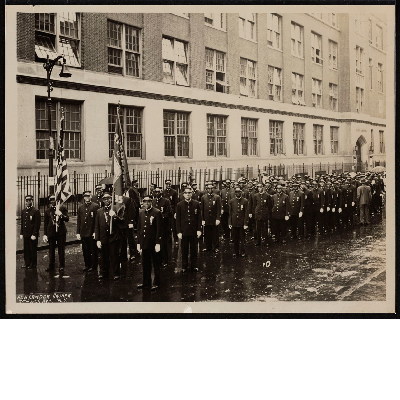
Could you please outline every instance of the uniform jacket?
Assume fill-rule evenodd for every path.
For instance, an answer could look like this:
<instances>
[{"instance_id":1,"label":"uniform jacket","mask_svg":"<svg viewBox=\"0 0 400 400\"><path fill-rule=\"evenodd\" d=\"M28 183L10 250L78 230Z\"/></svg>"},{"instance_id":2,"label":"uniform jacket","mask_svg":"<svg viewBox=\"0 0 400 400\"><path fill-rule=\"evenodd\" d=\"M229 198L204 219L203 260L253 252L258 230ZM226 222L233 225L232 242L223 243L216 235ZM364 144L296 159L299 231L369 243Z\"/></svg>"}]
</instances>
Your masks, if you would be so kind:
<instances>
[{"instance_id":1,"label":"uniform jacket","mask_svg":"<svg viewBox=\"0 0 400 400\"><path fill-rule=\"evenodd\" d=\"M171 207L169 199L166 198L161 196L160 198L157 197L153 198L152 202L152 206L156 208L161 211L163 221L164 219L168 220L172 215Z\"/></svg>"},{"instance_id":2,"label":"uniform jacket","mask_svg":"<svg viewBox=\"0 0 400 400\"><path fill-rule=\"evenodd\" d=\"M303 191L304 195L304 208L305 212L311 211L313 204L313 200L312 191L307 188L306 187Z\"/></svg>"},{"instance_id":3,"label":"uniform jacket","mask_svg":"<svg viewBox=\"0 0 400 400\"><path fill-rule=\"evenodd\" d=\"M41 224L41 215L39 210L32 206L33 207L23 209L21 215L21 220L20 235L23 235L25 237L30 237L33 235L37 237L39 236L39 231Z\"/></svg>"},{"instance_id":4,"label":"uniform jacket","mask_svg":"<svg viewBox=\"0 0 400 400\"><path fill-rule=\"evenodd\" d=\"M300 191L291 191L289 194L289 198L288 198L290 206L290 215L297 215L301 212L304 213L304 206L305 196L303 192L299 190Z\"/></svg>"},{"instance_id":5,"label":"uniform jacket","mask_svg":"<svg viewBox=\"0 0 400 400\"><path fill-rule=\"evenodd\" d=\"M224 187L221 191L221 210L225 211L224 212L224 213L228 213L229 209L229 199L230 201L229 194L229 189L225 188Z\"/></svg>"},{"instance_id":6,"label":"uniform jacket","mask_svg":"<svg viewBox=\"0 0 400 400\"><path fill-rule=\"evenodd\" d=\"M331 206L330 204L331 209L335 208L335 212L337 212L339 207L340 209L341 207L341 191L337 188L336 187L329 190L331 190Z\"/></svg>"},{"instance_id":7,"label":"uniform jacket","mask_svg":"<svg viewBox=\"0 0 400 400\"><path fill-rule=\"evenodd\" d=\"M346 184L347 185L343 185L341 189L342 191L342 203L343 208L346 208L351 206L351 204L353 196L352 189L350 189L350 186Z\"/></svg>"},{"instance_id":8,"label":"uniform jacket","mask_svg":"<svg viewBox=\"0 0 400 400\"><path fill-rule=\"evenodd\" d=\"M283 219L290 214L290 209L289 198L287 194L283 193L279 194L277 193L272 196L272 218L275 219Z\"/></svg>"},{"instance_id":9,"label":"uniform jacket","mask_svg":"<svg viewBox=\"0 0 400 400\"><path fill-rule=\"evenodd\" d=\"M216 188L215 187L212 191L213 193L219 196L220 196L220 190Z\"/></svg>"},{"instance_id":10,"label":"uniform jacket","mask_svg":"<svg viewBox=\"0 0 400 400\"><path fill-rule=\"evenodd\" d=\"M170 202L172 213L174 213L177 205L178 203L178 195L176 191L174 189L170 188L171 189L166 189L162 192L162 196L169 199L170 201Z\"/></svg>"},{"instance_id":11,"label":"uniform jacket","mask_svg":"<svg viewBox=\"0 0 400 400\"><path fill-rule=\"evenodd\" d=\"M190 200L188 203L185 199L184 201L178 203L176 209L176 229L178 234L181 233L186 236L194 236L198 233L196 232L201 230L201 224L202 220L200 204L197 200Z\"/></svg>"},{"instance_id":12,"label":"uniform jacket","mask_svg":"<svg viewBox=\"0 0 400 400\"><path fill-rule=\"evenodd\" d=\"M134 218L135 224L136 224L140 207L140 195L137 189L137 188L132 186L128 191L128 195L131 199L133 204L133 211L135 219Z\"/></svg>"},{"instance_id":13,"label":"uniform jacket","mask_svg":"<svg viewBox=\"0 0 400 400\"><path fill-rule=\"evenodd\" d=\"M249 213L252 214L252 209L253 211L254 205L253 207L254 199L255 195L258 194L258 191L255 191L253 188L250 192L249 190L249 198L248 196L249 204Z\"/></svg>"},{"instance_id":14,"label":"uniform jacket","mask_svg":"<svg viewBox=\"0 0 400 400\"><path fill-rule=\"evenodd\" d=\"M360 205L370 204L372 197L371 193L371 189L370 187L366 185L361 185L363 186L358 187L357 192L357 199L360 206L362 206Z\"/></svg>"},{"instance_id":15,"label":"uniform jacket","mask_svg":"<svg viewBox=\"0 0 400 400\"><path fill-rule=\"evenodd\" d=\"M193 192L192 199L195 200L196 200L200 202L201 201L201 197L205 194L199 190L197 190Z\"/></svg>"},{"instance_id":16,"label":"uniform jacket","mask_svg":"<svg viewBox=\"0 0 400 400\"><path fill-rule=\"evenodd\" d=\"M239 227L248 226L249 218L249 204L247 199L242 196L239 200L235 197L229 201L229 224L233 227Z\"/></svg>"},{"instance_id":17,"label":"uniform jacket","mask_svg":"<svg viewBox=\"0 0 400 400\"><path fill-rule=\"evenodd\" d=\"M123 218L123 219L119 224L120 228L124 229L129 228L129 224L133 224L135 226L137 221L136 214L136 209L134 203L134 202L130 197L122 196L123 204L125 207L124 211L120 214Z\"/></svg>"},{"instance_id":18,"label":"uniform jacket","mask_svg":"<svg viewBox=\"0 0 400 400\"><path fill-rule=\"evenodd\" d=\"M58 231L56 231L56 222L55 207L50 207L45 211L44 218L44 235L49 237L53 237L57 235L62 235L68 233L64 222L68 222L69 220L68 212L65 206L61 206L59 210L63 213L59 218L59 224Z\"/></svg>"},{"instance_id":19,"label":"uniform jacket","mask_svg":"<svg viewBox=\"0 0 400 400\"><path fill-rule=\"evenodd\" d=\"M210 196L207 192L201 199L201 212L203 221L205 221L205 225L215 225L217 220L221 220L221 200L220 196L213 193Z\"/></svg>"},{"instance_id":20,"label":"uniform jacket","mask_svg":"<svg viewBox=\"0 0 400 400\"><path fill-rule=\"evenodd\" d=\"M95 226L96 214L100 206L96 203L91 201L87 206L85 202L79 206L77 216L77 228L76 233L81 235L81 237L90 237L93 235Z\"/></svg>"},{"instance_id":21,"label":"uniform jacket","mask_svg":"<svg viewBox=\"0 0 400 400\"><path fill-rule=\"evenodd\" d=\"M326 210L327 207L331 207L332 195L331 190L328 188L323 188L322 190L321 188L322 196L324 196L324 209Z\"/></svg>"},{"instance_id":22,"label":"uniform jacket","mask_svg":"<svg viewBox=\"0 0 400 400\"><path fill-rule=\"evenodd\" d=\"M104 202L103 204L101 197L98 196L97 193L91 198L91 202L98 204L99 208L103 207L104 206Z\"/></svg>"},{"instance_id":23,"label":"uniform jacket","mask_svg":"<svg viewBox=\"0 0 400 400\"><path fill-rule=\"evenodd\" d=\"M123 222L123 211L117 210L117 206L113 206L113 210L117 214L111 217L109 215L109 211L112 209L107 209L103 207L97 210L95 224L95 240L100 241L102 245L107 244L113 242L121 238L120 226ZM112 217L112 234L110 234L110 221Z\"/></svg>"},{"instance_id":24,"label":"uniform jacket","mask_svg":"<svg viewBox=\"0 0 400 400\"><path fill-rule=\"evenodd\" d=\"M153 249L155 245L161 243L162 227L162 216L161 211L154 207L152 207L148 210L142 209L139 212L139 216L137 228L138 236L138 240L142 249Z\"/></svg>"},{"instance_id":25,"label":"uniform jacket","mask_svg":"<svg viewBox=\"0 0 400 400\"><path fill-rule=\"evenodd\" d=\"M319 209L324 207L325 199L323 193L321 189L317 188L318 189L313 189L311 192L311 194L313 202L313 210L314 212L318 212L321 210Z\"/></svg>"},{"instance_id":26,"label":"uniform jacket","mask_svg":"<svg viewBox=\"0 0 400 400\"><path fill-rule=\"evenodd\" d=\"M264 221L269 219L270 218L270 214L272 210L272 199L270 195L266 192L262 192L264 193L258 193L254 195L254 199L252 203L252 213L256 221L257 220L262 220Z\"/></svg>"}]
</instances>

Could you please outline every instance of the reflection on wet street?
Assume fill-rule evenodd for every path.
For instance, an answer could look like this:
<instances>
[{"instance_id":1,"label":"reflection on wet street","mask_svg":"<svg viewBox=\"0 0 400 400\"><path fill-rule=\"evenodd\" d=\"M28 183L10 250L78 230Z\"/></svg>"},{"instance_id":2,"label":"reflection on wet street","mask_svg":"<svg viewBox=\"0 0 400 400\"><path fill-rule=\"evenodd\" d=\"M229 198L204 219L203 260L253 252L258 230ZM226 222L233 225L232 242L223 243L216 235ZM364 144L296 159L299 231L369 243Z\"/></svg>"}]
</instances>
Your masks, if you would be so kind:
<instances>
[{"instance_id":1,"label":"reflection on wet street","mask_svg":"<svg viewBox=\"0 0 400 400\"><path fill-rule=\"evenodd\" d=\"M340 231L299 241L293 239L286 244L255 247L252 241L247 241L247 258L233 258L233 243L222 242L219 254L199 253L199 271L182 274L180 260L180 248L175 246L172 250L170 265L161 270L161 287L156 291L139 291L136 287L142 280L142 268L139 260L123 266L127 271L126 277L118 281L107 280L99 281L95 272L83 273L84 264L81 248L78 244L66 247L66 267L63 275L58 275L58 269L51 273L44 271L48 264L48 252L44 250L38 253L38 268L31 270L22 269L23 255L17 255L17 295L69 293L69 301L80 302L132 302L149 301L153 302L252 301L384 301L386 297L386 255L385 220L379 215L372 218L372 226L356 226L352 229Z\"/></svg>"}]
</instances>

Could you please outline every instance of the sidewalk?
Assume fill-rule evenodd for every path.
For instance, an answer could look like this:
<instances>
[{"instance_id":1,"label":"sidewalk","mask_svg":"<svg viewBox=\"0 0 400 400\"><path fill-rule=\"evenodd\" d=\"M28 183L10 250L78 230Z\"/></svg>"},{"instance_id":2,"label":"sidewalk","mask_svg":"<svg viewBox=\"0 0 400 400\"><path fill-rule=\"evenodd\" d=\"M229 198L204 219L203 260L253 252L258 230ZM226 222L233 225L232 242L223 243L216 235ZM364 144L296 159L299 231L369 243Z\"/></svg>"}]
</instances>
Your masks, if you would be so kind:
<instances>
[{"instance_id":1,"label":"sidewalk","mask_svg":"<svg viewBox=\"0 0 400 400\"><path fill-rule=\"evenodd\" d=\"M67 233L66 244L74 244L79 243L76 237L76 223L78 217L74 216L69 218L69 222L66 223ZM23 251L23 240L21 240L19 236L20 234L20 220L15 221L17 225L16 238L16 253L19 254ZM48 249L48 243L43 242L44 229L43 228L43 219L40 227L38 245L38 250Z\"/></svg>"}]
</instances>

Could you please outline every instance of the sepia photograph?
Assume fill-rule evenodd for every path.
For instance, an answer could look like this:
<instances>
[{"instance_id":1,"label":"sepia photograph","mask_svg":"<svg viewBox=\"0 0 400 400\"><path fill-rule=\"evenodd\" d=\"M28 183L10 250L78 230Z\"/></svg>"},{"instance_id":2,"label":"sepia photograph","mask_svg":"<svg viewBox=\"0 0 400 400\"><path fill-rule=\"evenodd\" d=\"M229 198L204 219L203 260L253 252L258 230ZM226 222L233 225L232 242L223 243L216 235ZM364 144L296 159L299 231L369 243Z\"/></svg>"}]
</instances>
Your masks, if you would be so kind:
<instances>
[{"instance_id":1,"label":"sepia photograph","mask_svg":"<svg viewBox=\"0 0 400 400\"><path fill-rule=\"evenodd\" d=\"M393 313L395 309L395 222L394 121L395 53L394 6L6 6L6 313L12 314L129 313Z\"/></svg>"}]
</instances>

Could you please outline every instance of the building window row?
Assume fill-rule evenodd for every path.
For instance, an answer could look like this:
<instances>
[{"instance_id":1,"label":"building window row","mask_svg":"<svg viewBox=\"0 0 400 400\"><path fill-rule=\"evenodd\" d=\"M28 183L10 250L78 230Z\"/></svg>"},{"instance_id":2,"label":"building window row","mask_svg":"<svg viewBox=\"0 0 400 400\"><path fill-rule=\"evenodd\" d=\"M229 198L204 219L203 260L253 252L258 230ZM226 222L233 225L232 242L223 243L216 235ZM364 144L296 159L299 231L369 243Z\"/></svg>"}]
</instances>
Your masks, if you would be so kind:
<instances>
[{"instance_id":1,"label":"building window row","mask_svg":"<svg viewBox=\"0 0 400 400\"><path fill-rule=\"evenodd\" d=\"M162 42L163 73L163 82L165 83L174 84L182 86L189 86L188 63L188 44L179 40L171 38L163 37Z\"/></svg>"}]
</instances>

